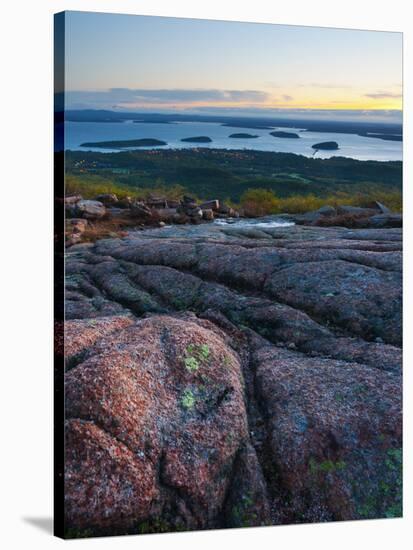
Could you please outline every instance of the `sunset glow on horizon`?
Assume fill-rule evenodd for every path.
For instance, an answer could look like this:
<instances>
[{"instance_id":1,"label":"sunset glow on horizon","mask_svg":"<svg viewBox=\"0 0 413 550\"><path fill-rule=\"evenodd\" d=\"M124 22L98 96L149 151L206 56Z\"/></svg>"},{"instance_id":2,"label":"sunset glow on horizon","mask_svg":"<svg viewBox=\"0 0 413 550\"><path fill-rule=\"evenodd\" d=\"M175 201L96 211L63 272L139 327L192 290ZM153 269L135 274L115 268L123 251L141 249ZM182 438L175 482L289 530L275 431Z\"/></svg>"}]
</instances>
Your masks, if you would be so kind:
<instances>
[{"instance_id":1,"label":"sunset glow on horizon","mask_svg":"<svg viewBox=\"0 0 413 550\"><path fill-rule=\"evenodd\" d=\"M206 112L210 109L256 110L264 114L272 110L314 110L396 112L402 110L402 37L400 33L199 20L66 11L66 107L70 109L93 109L170 111L189 110Z\"/></svg>"}]
</instances>

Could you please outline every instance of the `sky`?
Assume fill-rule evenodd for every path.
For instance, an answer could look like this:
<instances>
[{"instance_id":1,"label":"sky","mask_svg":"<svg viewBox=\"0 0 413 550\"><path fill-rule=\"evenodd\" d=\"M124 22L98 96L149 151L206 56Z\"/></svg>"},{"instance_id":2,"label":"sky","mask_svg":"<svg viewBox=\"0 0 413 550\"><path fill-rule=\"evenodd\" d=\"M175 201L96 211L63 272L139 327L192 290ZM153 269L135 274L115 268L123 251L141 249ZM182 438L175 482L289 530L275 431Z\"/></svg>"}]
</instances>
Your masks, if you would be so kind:
<instances>
[{"instance_id":1,"label":"sky","mask_svg":"<svg viewBox=\"0 0 413 550\"><path fill-rule=\"evenodd\" d=\"M362 116L386 120L401 119L402 99L402 33L202 20L66 11L65 55L66 108L73 109L91 108L129 111L182 112L211 114L264 115L282 114L341 118Z\"/></svg>"}]
</instances>

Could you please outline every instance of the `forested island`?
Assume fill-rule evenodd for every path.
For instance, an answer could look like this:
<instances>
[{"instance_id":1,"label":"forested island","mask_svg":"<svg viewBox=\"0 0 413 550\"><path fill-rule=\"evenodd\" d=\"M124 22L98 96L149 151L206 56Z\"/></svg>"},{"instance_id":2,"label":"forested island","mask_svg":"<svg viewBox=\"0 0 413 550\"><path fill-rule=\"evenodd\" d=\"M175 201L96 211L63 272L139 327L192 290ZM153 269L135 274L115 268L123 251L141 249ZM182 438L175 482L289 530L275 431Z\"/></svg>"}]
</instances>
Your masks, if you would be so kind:
<instances>
[{"instance_id":1,"label":"forested island","mask_svg":"<svg viewBox=\"0 0 413 550\"><path fill-rule=\"evenodd\" d=\"M206 136L196 136L194 137L183 138L179 141L183 142L198 143L211 143L212 141L212 139L210 137Z\"/></svg>"},{"instance_id":2,"label":"forested island","mask_svg":"<svg viewBox=\"0 0 413 550\"><path fill-rule=\"evenodd\" d=\"M312 148L316 150L335 150L339 149L339 146L337 142L333 141L329 141L325 142L322 142L312 145Z\"/></svg>"},{"instance_id":3,"label":"forested island","mask_svg":"<svg viewBox=\"0 0 413 550\"><path fill-rule=\"evenodd\" d=\"M271 135L274 137L292 139L297 139L301 137L296 133L292 132L280 131L273 131L275 132L270 132L270 136Z\"/></svg>"},{"instance_id":4,"label":"forested island","mask_svg":"<svg viewBox=\"0 0 413 550\"><path fill-rule=\"evenodd\" d=\"M258 135L254 135L247 133L234 133L229 136L229 138L244 139L258 138L259 137Z\"/></svg>"}]
</instances>

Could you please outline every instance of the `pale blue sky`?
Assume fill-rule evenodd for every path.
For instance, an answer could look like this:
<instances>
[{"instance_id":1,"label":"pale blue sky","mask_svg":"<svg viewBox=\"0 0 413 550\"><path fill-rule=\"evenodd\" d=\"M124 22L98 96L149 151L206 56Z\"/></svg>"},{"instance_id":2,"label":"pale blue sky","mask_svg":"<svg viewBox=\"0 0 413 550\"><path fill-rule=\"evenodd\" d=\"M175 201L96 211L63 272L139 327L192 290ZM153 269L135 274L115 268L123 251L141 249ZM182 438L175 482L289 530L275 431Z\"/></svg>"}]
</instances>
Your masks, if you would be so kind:
<instances>
[{"instance_id":1,"label":"pale blue sky","mask_svg":"<svg viewBox=\"0 0 413 550\"><path fill-rule=\"evenodd\" d=\"M250 109L375 109L392 110L401 108L402 62L402 35L397 33L246 23L77 12L66 12L66 88L69 108L99 108L167 110Z\"/></svg>"}]
</instances>

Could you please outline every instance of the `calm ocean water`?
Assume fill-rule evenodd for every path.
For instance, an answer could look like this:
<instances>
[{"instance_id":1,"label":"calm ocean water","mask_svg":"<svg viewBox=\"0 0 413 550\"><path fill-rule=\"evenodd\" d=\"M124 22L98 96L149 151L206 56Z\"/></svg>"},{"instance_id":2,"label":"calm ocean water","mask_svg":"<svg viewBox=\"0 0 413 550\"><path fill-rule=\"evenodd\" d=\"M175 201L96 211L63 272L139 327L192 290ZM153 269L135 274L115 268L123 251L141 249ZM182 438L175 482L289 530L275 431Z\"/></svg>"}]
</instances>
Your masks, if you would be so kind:
<instances>
[{"instance_id":1,"label":"calm ocean water","mask_svg":"<svg viewBox=\"0 0 413 550\"><path fill-rule=\"evenodd\" d=\"M361 160L376 160L380 161L397 160L402 160L402 142L395 142L349 134L333 133L323 133L306 131L295 128L279 128L283 131L292 131L300 134L300 139L277 138L270 135L270 130L263 130L225 127L218 123L196 122L181 122L168 124L156 123L135 123L131 121L117 123L71 122L65 122L66 149L75 150L91 150L105 152L118 151L119 149L84 148L79 145L84 142L92 142L114 140L153 138L165 141L168 145L159 148L183 148L200 147L234 149L249 149L266 151L295 153L311 157L314 152L311 146L316 143L324 141L336 141L341 149L334 151L318 151L315 157L326 158L333 156L343 156ZM212 139L212 143L202 144L180 142L182 138L194 137L195 136L207 136ZM260 136L257 138L250 139L228 138L232 133L246 133Z\"/></svg>"}]
</instances>

